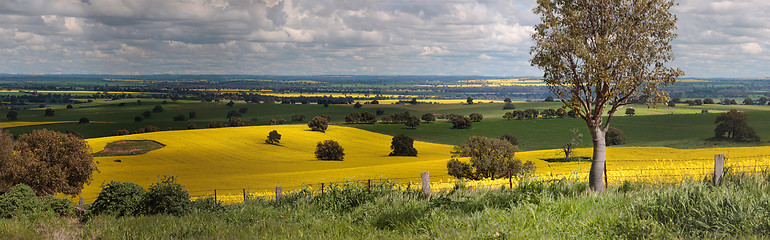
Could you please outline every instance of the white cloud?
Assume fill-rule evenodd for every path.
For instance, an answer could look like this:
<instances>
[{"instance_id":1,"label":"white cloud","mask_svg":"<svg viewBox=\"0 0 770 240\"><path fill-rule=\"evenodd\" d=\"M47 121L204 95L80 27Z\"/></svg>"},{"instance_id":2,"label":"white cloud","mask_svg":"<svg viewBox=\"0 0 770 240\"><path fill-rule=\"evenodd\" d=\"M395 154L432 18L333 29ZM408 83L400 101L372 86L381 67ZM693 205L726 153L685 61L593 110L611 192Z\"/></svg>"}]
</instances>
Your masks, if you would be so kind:
<instances>
[{"instance_id":1,"label":"white cloud","mask_svg":"<svg viewBox=\"0 0 770 240\"><path fill-rule=\"evenodd\" d=\"M758 54L762 52L763 50L761 46L759 44L755 43L744 43L746 44L741 44L740 47L742 50L742 52L749 54Z\"/></svg>"}]
</instances>

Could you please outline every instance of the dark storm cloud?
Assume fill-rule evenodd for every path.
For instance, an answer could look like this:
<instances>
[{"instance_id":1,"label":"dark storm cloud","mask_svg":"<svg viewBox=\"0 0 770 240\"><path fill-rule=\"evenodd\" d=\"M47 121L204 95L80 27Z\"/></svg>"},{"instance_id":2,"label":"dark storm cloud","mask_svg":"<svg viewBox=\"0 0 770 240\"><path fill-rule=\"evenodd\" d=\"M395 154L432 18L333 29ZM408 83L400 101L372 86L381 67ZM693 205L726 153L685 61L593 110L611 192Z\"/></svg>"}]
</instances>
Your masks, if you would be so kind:
<instances>
[{"instance_id":1,"label":"dark storm cloud","mask_svg":"<svg viewBox=\"0 0 770 240\"><path fill-rule=\"evenodd\" d=\"M495 75L539 75L538 70L528 65L531 27L540 20L531 12L536 0L508 1L502 0L446 1L290 0L0 0L0 73L223 73L270 74L472 74ZM768 4L761 1L734 1L716 2L687 0L676 7L680 37L675 42L676 63L691 76L725 76L735 74L767 76L767 70L745 71L758 66L767 65L768 31ZM736 72L718 72L714 69L730 69ZM731 66L714 68L715 64Z\"/></svg>"}]
</instances>

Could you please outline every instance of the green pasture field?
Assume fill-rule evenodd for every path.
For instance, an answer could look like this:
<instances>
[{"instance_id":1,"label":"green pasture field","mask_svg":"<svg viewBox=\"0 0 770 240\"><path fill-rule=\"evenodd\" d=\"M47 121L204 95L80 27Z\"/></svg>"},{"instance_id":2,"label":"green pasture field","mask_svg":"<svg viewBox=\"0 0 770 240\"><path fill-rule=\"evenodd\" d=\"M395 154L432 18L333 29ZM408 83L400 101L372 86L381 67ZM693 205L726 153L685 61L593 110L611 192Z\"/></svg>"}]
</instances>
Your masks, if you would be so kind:
<instances>
[{"instance_id":1,"label":"green pasture field","mask_svg":"<svg viewBox=\"0 0 770 240\"><path fill-rule=\"evenodd\" d=\"M584 136L580 147L591 147L591 138L582 119L555 119L505 120L501 117L506 112L515 110L502 110L503 103L449 104L364 104L361 109L356 109L351 105L330 105L326 107L316 104L258 104L239 102L232 107L225 106L225 102L178 101L165 104L159 99L141 99L143 104L138 106L136 99L75 104L73 109L66 109L65 105L47 105L56 111L54 117L43 117L44 108L35 108L19 111L19 121L78 121L82 116L87 118L93 123L85 124L69 123L8 128L14 134L28 133L35 129L44 128L59 131L73 130L87 138L109 136L114 130L123 129L131 131L151 125L158 127L162 130L176 130L187 129L187 124L191 122L203 128L209 123L215 121L226 121L227 112L245 107L249 109L241 118L247 125L266 125L271 118L287 120L287 124L305 124L315 116L326 114L331 116L333 124L350 126L390 135L404 133L418 140L453 145L463 142L469 137L476 135L495 137L508 133L519 137L520 150L531 150L559 148L571 138L570 129L578 128ZM721 146L744 146L764 145L765 143L746 144L708 141L713 135L714 121L718 113L733 108L750 112L749 121L763 139L770 141L770 106L720 105L710 105L649 108L645 105L630 105L637 110L637 116L624 116L624 110L619 110L620 116L615 117L611 125L622 130L627 140L627 146L662 146L678 148L699 148ZM426 113L439 114L462 114L481 113L485 118L480 122L474 123L472 129L451 129L451 123L444 119L439 119L434 123L423 123L415 129L410 129L401 124L345 124L344 119L348 113L367 111L374 113L379 109L388 114L406 111L419 117ZM541 110L561 107L561 102L513 102L517 110L532 108ZM151 111L155 105L161 105L165 110L139 122L134 122L134 117L139 116L145 111ZM190 111L196 112L197 117L186 121L173 121L171 117L181 114L187 117ZM306 115L304 121L292 122L291 117L296 114ZM708 109L710 113L702 114L700 109ZM0 116L5 116L6 111L0 111ZM125 102L124 106L117 105Z\"/></svg>"}]
</instances>

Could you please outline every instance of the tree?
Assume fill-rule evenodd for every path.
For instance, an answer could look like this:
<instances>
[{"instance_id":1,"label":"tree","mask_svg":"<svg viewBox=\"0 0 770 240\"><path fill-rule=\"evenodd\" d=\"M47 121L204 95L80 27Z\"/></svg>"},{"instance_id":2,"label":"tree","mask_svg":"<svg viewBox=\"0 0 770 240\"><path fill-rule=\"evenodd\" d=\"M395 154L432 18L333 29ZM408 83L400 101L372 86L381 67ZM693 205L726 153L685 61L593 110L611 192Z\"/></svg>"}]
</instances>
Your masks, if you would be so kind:
<instances>
[{"instance_id":1,"label":"tree","mask_svg":"<svg viewBox=\"0 0 770 240\"><path fill-rule=\"evenodd\" d=\"M164 110L162 106L158 105L157 105L153 108L152 112L158 113L159 112L163 112Z\"/></svg>"},{"instance_id":2,"label":"tree","mask_svg":"<svg viewBox=\"0 0 770 240\"><path fill-rule=\"evenodd\" d=\"M418 104L418 102L416 98L412 98L410 101L410 104L414 105Z\"/></svg>"},{"instance_id":3,"label":"tree","mask_svg":"<svg viewBox=\"0 0 770 240\"><path fill-rule=\"evenodd\" d=\"M406 126L413 129L420 125L420 119L419 119L415 116L409 116L409 118L404 122L405 126Z\"/></svg>"},{"instance_id":4,"label":"tree","mask_svg":"<svg viewBox=\"0 0 770 240\"><path fill-rule=\"evenodd\" d=\"M375 99L376 100L373 100L369 103L372 104L379 104L379 101ZM380 115L382 114L377 114Z\"/></svg>"},{"instance_id":5,"label":"tree","mask_svg":"<svg viewBox=\"0 0 770 240\"><path fill-rule=\"evenodd\" d=\"M436 121L436 120L435 116L431 113L426 113L422 115L421 120L427 123L431 123Z\"/></svg>"},{"instance_id":6,"label":"tree","mask_svg":"<svg viewBox=\"0 0 770 240\"><path fill-rule=\"evenodd\" d=\"M185 121L186 119L185 115L183 114L180 114L176 115L172 117L173 121Z\"/></svg>"},{"instance_id":7,"label":"tree","mask_svg":"<svg viewBox=\"0 0 770 240\"><path fill-rule=\"evenodd\" d=\"M188 112L188 118L191 119L196 118L197 116L196 112L192 111Z\"/></svg>"},{"instance_id":8,"label":"tree","mask_svg":"<svg viewBox=\"0 0 770 240\"><path fill-rule=\"evenodd\" d=\"M187 213L190 209L191 203L188 192L183 189L182 185L176 182L176 178L173 176L164 176L159 182L151 184L147 191L143 196L141 202L143 213L148 214L162 214L181 215Z\"/></svg>"},{"instance_id":9,"label":"tree","mask_svg":"<svg viewBox=\"0 0 770 240\"><path fill-rule=\"evenodd\" d=\"M606 133L606 145L609 146L618 145L622 145L626 143L625 137L623 136L623 132L619 129L612 127L611 126Z\"/></svg>"},{"instance_id":10,"label":"tree","mask_svg":"<svg viewBox=\"0 0 770 240\"><path fill-rule=\"evenodd\" d=\"M636 115L635 114L635 109L632 107L628 107L630 108L626 108L625 113L625 115L632 116Z\"/></svg>"},{"instance_id":11,"label":"tree","mask_svg":"<svg viewBox=\"0 0 770 240\"><path fill-rule=\"evenodd\" d=\"M206 126L209 128L220 128L224 127L224 123L220 121L213 121L215 122L211 122Z\"/></svg>"},{"instance_id":12,"label":"tree","mask_svg":"<svg viewBox=\"0 0 770 240\"><path fill-rule=\"evenodd\" d=\"M703 100L703 104L715 104L714 100L711 98L706 98Z\"/></svg>"},{"instance_id":13,"label":"tree","mask_svg":"<svg viewBox=\"0 0 770 240\"><path fill-rule=\"evenodd\" d=\"M507 102L506 102L503 108L503 110L506 110L515 109L515 107L513 103Z\"/></svg>"},{"instance_id":14,"label":"tree","mask_svg":"<svg viewBox=\"0 0 770 240\"><path fill-rule=\"evenodd\" d=\"M470 118L472 122L479 122L483 119L483 115L482 115L478 113L472 113L469 115L469 119Z\"/></svg>"},{"instance_id":15,"label":"tree","mask_svg":"<svg viewBox=\"0 0 770 240\"><path fill-rule=\"evenodd\" d=\"M514 165L513 161L517 161L521 164L519 160L513 158L518 148L507 141L495 138L490 138L479 136L472 136L465 142L454 147L452 151L452 159L459 162L458 158L469 157L470 165L476 170L472 176L454 176L457 177L465 177L477 179L480 178L497 178L506 176L510 165ZM451 160L447 164L451 174L451 169L450 164L457 164Z\"/></svg>"},{"instance_id":16,"label":"tree","mask_svg":"<svg viewBox=\"0 0 770 240\"><path fill-rule=\"evenodd\" d=\"M544 118L552 118L556 116L557 114L555 109L546 109L542 111L542 114Z\"/></svg>"},{"instance_id":17,"label":"tree","mask_svg":"<svg viewBox=\"0 0 770 240\"><path fill-rule=\"evenodd\" d=\"M392 138L391 147L392 151L388 156L417 156L417 151L413 145L414 140L410 137L404 134L400 134Z\"/></svg>"},{"instance_id":18,"label":"tree","mask_svg":"<svg viewBox=\"0 0 770 240\"><path fill-rule=\"evenodd\" d=\"M718 138L722 138L734 141L743 142L756 142L760 141L760 137L756 133L754 129L747 123L747 113L738 111L733 109L728 112L720 113L715 122L717 125L715 129L715 136Z\"/></svg>"},{"instance_id":19,"label":"tree","mask_svg":"<svg viewBox=\"0 0 770 240\"><path fill-rule=\"evenodd\" d=\"M89 119L85 117L82 117L79 119L79 123L77 124L86 124L90 123L90 120Z\"/></svg>"},{"instance_id":20,"label":"tree","mask_svg":"<svg viewBox=\"0 0 770 240\"><path fill-rule=\"evenodd\" d=\"M231 127L236 127L243 126L245 125L240 117L232 117L228 118L228 126Z\"/></svg>"},{"instance_id":21,"label":"tree","mask_svg":"<svg viewBox=\"0 0 770 240\"><path fill-rule=\"evenodd\" d=\"M362 107L363 106L360 102L356 102L354 105L354 108L358 109Z\"/></svg>"},{"instance_id":22,"label":"tree","mask_svg":"<svg viewBox=\"0 0 770 240\"><path fill-rule=\"evenodd\" d=\"M743 102L744 105L754 105L754 101L751 98L747 97L746 97Z\"/></svg>"},{"instance_id":23,"label":"tree","mask_svg":"<svg viewBox=\"0 0 770 240\"><path fill-rule=\"evenodd\" d=\"M234 110L230 110L229 112L228 110L227 117L228 119L234 117L242 117L242 114L239 112Z\"/></svg>"},{"instance_id":24,"label":"tree","mask_svg":"<svg viewBox=\"0 0 770 240\"><path fill-rule=\"evenodd\" d=\"M508 97L507 96L504 100L505 103L510 103L513 101Z\"/></svg>"},{"instance_id":25,"label":"tree","mask_svg":"<svg viewBox=\"0 0 770 240\"><path fill-rule=\"evenodd\" d=\"M146 118L150 118L151 116L151 112L149 111L144 111L142 114L143 117Z\"/></svg>"},{"instance_id":26,"label":"tree","mask_svg":"<svg viewBox=\"0 0 770 240\"><path fill-rule=\"evenodd\" d=\"M242 114L245 114L248 110L248 108L247 107L243 107L239 109L238 112Z\"/></svg>"},{"instance_id":27,"label":"tree","mask_svg":"<svg viewBox=\"0 0 770 240\"><path fill-rule=\"evenodd\" d=\"M48 117L49 116L54 116L54 110L50 108L47 108L45 111L44 116Z\"/></svg>"},{"instance_id":28,"label":"tree","mask_svg":"<svg viewBox=\"0 0 770 240\"><path fill-rule=\"evenodd\" d=\"M187 124L187 129L198 129L198 125L195 123L191 122Z\"/></svg>"},{"instance_id":29,"label":"tree","mask_svg":"<svg viewBox=\"0 0 770 240\"><path fill-rule=\"evenodd\" d=\"M556 116L559 118L563 118L567 116L567 112L564 107L557 109L556 112Z\"/></svg>"},{"instance_id":30,"label":"tree","mask_svg":"<svg viewBox=\"0 0 770 240\"><path fill-rule=\"evenodd\" d=\"M141 100L137 100L137 105L142 105L142 101Z\"/></svg>"},{"instance_id":31,"label":"tree","mask_svg":"<svg viewBox=\"0 0 770 240\"><path fill-rule=\"evenodd\" d=\"M73 195L80 193L85 184L90 183L93 171L97 170L90 148L86 141L73 135L42 129L21 135L15 144L5 132L0 133L0 143L2 143L0 157L0 181L0 192L6 192L9 187L21 183L28 185L39 195L47 195L58 193Z\"/></svg>"},{"instance_id":32,"label":"tree","mask_svg":"<svg viewBox=\"0 0 770 240\"><path fill-rule=\"evenodd\" d=\"M681 103L681 99L677 97L675 97L671 99L672 102L677 103Z\"/></svg>"},{"instance_id":33,"label":"tree","mask_svg":"<svg viewBox=\"0 0 770 240\"><path fill-rule=\"evenodd\" d=\"M233 107L235 103L233 102L235 101L230 100L232 101L229 101L226 105L226 106L231 107Z\"/></svg>"},{"instance_id":34,"label":"tree","mask_svg":"<svg viewBox=\"0 0 770 240\"><path fill-rule=\"evenodd\" d=\"M577 115L585 120L593 141L593 156L591 169L589 175L589 185L592 190L602 192L606 188L601 179L605 171L606 141L604 137L616 110L640 95L647 96L649 101L654 104L664 101L668 96L663 87L674 83L676 77L683 75L682 70L666 67L666 63L674 59L670 42L676 37L675 30L676 16L670 12L674 0L647 0L629 1L617 0L595 1L563 0L540 0L534 11L543 22L535 26L535 32L532 36L535 44L531 49L531 64L543 70L546 86L568 107L576 111ZM602 118L605 112L609 112L605 123Z\"/></svg>"},{"instance_id":35,"label":"tree","mask_svg":"<svg viewBox=\"0 0 770 240\"><path fill-rule=\"evenodd\" d=\"M469 104L473 104L473 101L474 99L470 97L467 97L466 101L468 105Z\"/></svg>"},{"instance_id":36,"label":"tree","mask_svg":"<svg viewBox=\"0 0 770 240\"><path fill-rule=\"evenodd\" d=\"M548 97L544 99L544 102L553 102L555 101L553 97L552 96L548 96Z\"/></svg>"},{"instance_id":37,"label":"tree","mask_svg":"<svg viewBox=\"0 0 770 240\"><path fill-rule=\"evenodd\" d=\"M758 104L761 105L766 105L766 104L769 100L768 98L763 96L764 97L760 97L758 100Z\"/></svg>"},{"instance_id":38,"label":"tree","mask_svg":"<svg viewBox=\"0 0 770 240\"><path fill-rule=\"evenodd\" d=\"M573 136L572 136L571 140L562 146L562 151L565 155L565 159L570 159L570 155L572 155L574 148L582 142L582 138L583 136L576 127L571 130Z\"/></svg>"},{"instance_id":39,"label":"tree","mask_svg":"<svg viewBox=\"0 0 770 240\"><path fill-rule=\"evenodd\" d=\"M452 129L464 129L471 128L472 126L472 122L470 118L469 117L461 116L460 117L456 117L451 120L453 125Z\"/></svg>"},{"instance_id":40,"label":"tree","mask_svg":"<svg viewBox=\"0 0 770 240\"><path fill-rule=\"evenodd\" d=\"M143 120L144 119L140 116L135 116L134 118L134 122L142 122Z\"/></svg>"},{"instance_id":41,"label":"tree","mask_svg":"<svg viewBox=\"0 0 770 240\"><path fill-rule=\"evenodd\" d=\"M342 161L344 158L344 150L340 144L336 141L332 140L326 140L317 143L317 147L315 153L316 158L320 160L335 160Z\"/></svg>"},{"instance_id":42,"label":"tree","mask_svg":"<svg viewBox=\"0 0 770 240\"><path fill-rule=\"evenodd\" d=\"M511 120L515 118L515 116L513 112L506 112L503 117L503 118L507 120Z\"/></svg>"},{"instance_id":43,"label":"tree","mask_svg":"<svg viewBox=\"0 0 770 240\"><path fill-rule=\"evenodd\" d=\"M18 120L18 112L13 110L10 111L6 114L6 118L9 120Z\"/></svg>"},{"instance_id":44,"label":"tree","mask_svg":"<svg viewBox=\"0 0 770 240\"><path fill-rule=\"evenodd\" d=\"M524 118L529 119L533 119L538 118L540 112L538 111L540 110L532 109L528 109L524 110Z\"/></svg>"},{"instance_id":45,"label":"tree","mask_svg":"<svg viewBox=\"0 0 770 240\"><path fill-rule=\"evenodd\" d=\"M378 109L377 108L376 113L377 116L382 115L384 114L384 110L382 109Z\"/></svg>"},{"instance_id":46,"label":"tree","mask_svg":"<svg viewBox=\"0 0 770 240\"><path fill-rule=\"evenodd\" d=\"M503 140L508 141L510 143L515 146L518 146L518 139L517 137L507 133L503 135L502 135L500 139Z\"/></svg>"},{"instance_id":47,"label":"tree","mask_svg":"<svg viewBox=\"0 0 770 240\"><path fill-rule=\"evenodd\" d=\"M310 127L312 131L316 131L325 132L325 131L328 127L328 120L325 118L318 116L317 116L307 123L308 127Z\"/></svg>"},{"instance_id":48,"label":"tree","mask_svg":"<svg viewBox=\"0 0 770 240\"><path fill-rule=\"evenodd\" d=\"M277 144L280 142L281 138L281 134L278 133L277 130L274 130L270 132L269 133L266 140L264 141L268 144Z\"/></svg>"},{"instance_id":49,"label":"tree","mask_svg":"<svg viewBox=\"0 0 770 240\"><path fill-rule=\"evenodd\" d=\"M66 107L66 109L73 109L74 107L70 104L69 103Z\"/></svg>"}]
</instances>

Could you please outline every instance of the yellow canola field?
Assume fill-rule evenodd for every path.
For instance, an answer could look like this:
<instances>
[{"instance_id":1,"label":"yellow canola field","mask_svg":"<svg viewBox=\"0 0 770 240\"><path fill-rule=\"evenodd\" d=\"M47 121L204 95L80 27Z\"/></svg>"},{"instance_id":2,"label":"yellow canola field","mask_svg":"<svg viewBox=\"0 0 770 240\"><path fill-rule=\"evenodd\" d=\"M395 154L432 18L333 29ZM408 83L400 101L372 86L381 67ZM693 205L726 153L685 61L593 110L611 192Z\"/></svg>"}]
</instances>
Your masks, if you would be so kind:
<instances>
[{"instance_id":1,"label":"yellow canola field","mask_svg":"<svg viewBox=\"0 0 770 240\"><path fill-rule=\"evenodd\" d=\"M385 177L393 178L416 177L423 171L429 171L437 178L447 178L445 163L449 159L451 146L416 141L415 146L419 152L419 157L389 157L391 136L340 126L330 126L325 133L310 131L306 125L283 125L279 126L263 126L171 131L88 139L93 152L101 151L107 143L122 140L155 140L167 146L142 155L102 157L95 158L100 172L94 174L93 182L85 188L81 196L90 202L98 195L101 184L111 181L130 181L146 187L158 180L158 176L170 174L176 176L192 196L211 194L214 189L246 189L250 192L268 191L276 186L282 186L286 189L298 188L305 184L315 184L321 182L343 181L350 178L361 179ZM344 161L320 161L315 159L314 153L317 142L327 139L337 140L345 149ZM266 137L271 130L277 130L282 136L280 146L264 144Z\"/></svg>"},{"instance_id":2,"label":"yellow canola field","mask_svg":"<svg viewBox=\"0 0 770 240\"><path fill-rule=\"evenodd\" d=\"M25 126L44 125L54 124L69 123L73 123L77 121L50 121L48 122L0 122L0 128L5 128L20 127Z\"/></svg>"},{"instance_id":3,"label":"yellow canola field","mask_svg":"<svg viewBox=\"0 0 770 240\"><path fill-rule=\"evenodd\" d=\"M93 201L98 194L101 184L111 181L127 181L136 183L146 188L164 175L175 175L193 197L212 195L214 190L218 188L218 201L235 202L243 200L242 189L246 189L249 195L273 197L275 186L282 186L285 191L297 190L310 184L312 188L318 188L320 183L383 178L395 179L401 183L412 182L419 185L420 172L430 171L433 191L452 188L456 181L446 173L446 164L453 146L414 141L420 157L389 157L391 136L348 127L332 126L324 133L311 131L304 125L283 125L171 131L88 139L93 152L101 151L107 143L122 140L155 140L167 146L142 155L102 157L95 158L99 169L90 185L86 186L81 195L88 202ZM609 147L607 151L608 180L613 184L624 180L639 181L676 181L689 177L700 178L713 172L713 161L715 153L727 155L726 165L748 170L770 163L770 147L747 147L700 149L675 149L663 147ZM550 163L543 160L561 157L558 149L520 152L515 155L520 160L534 162L538 170L537 177L543 179L570 177L586 180L590 162L558 162ZM328 139L337 140L345 149L345 161L320 161L313 158L317 142ZM499 187L508 185L508 179L469 181L464 184L470 187ZM264 144L267 133L276 129L282 136L280 146ZM592 148L576 149L575 156L591 157Z\"/></svg>"}]
</instances>

